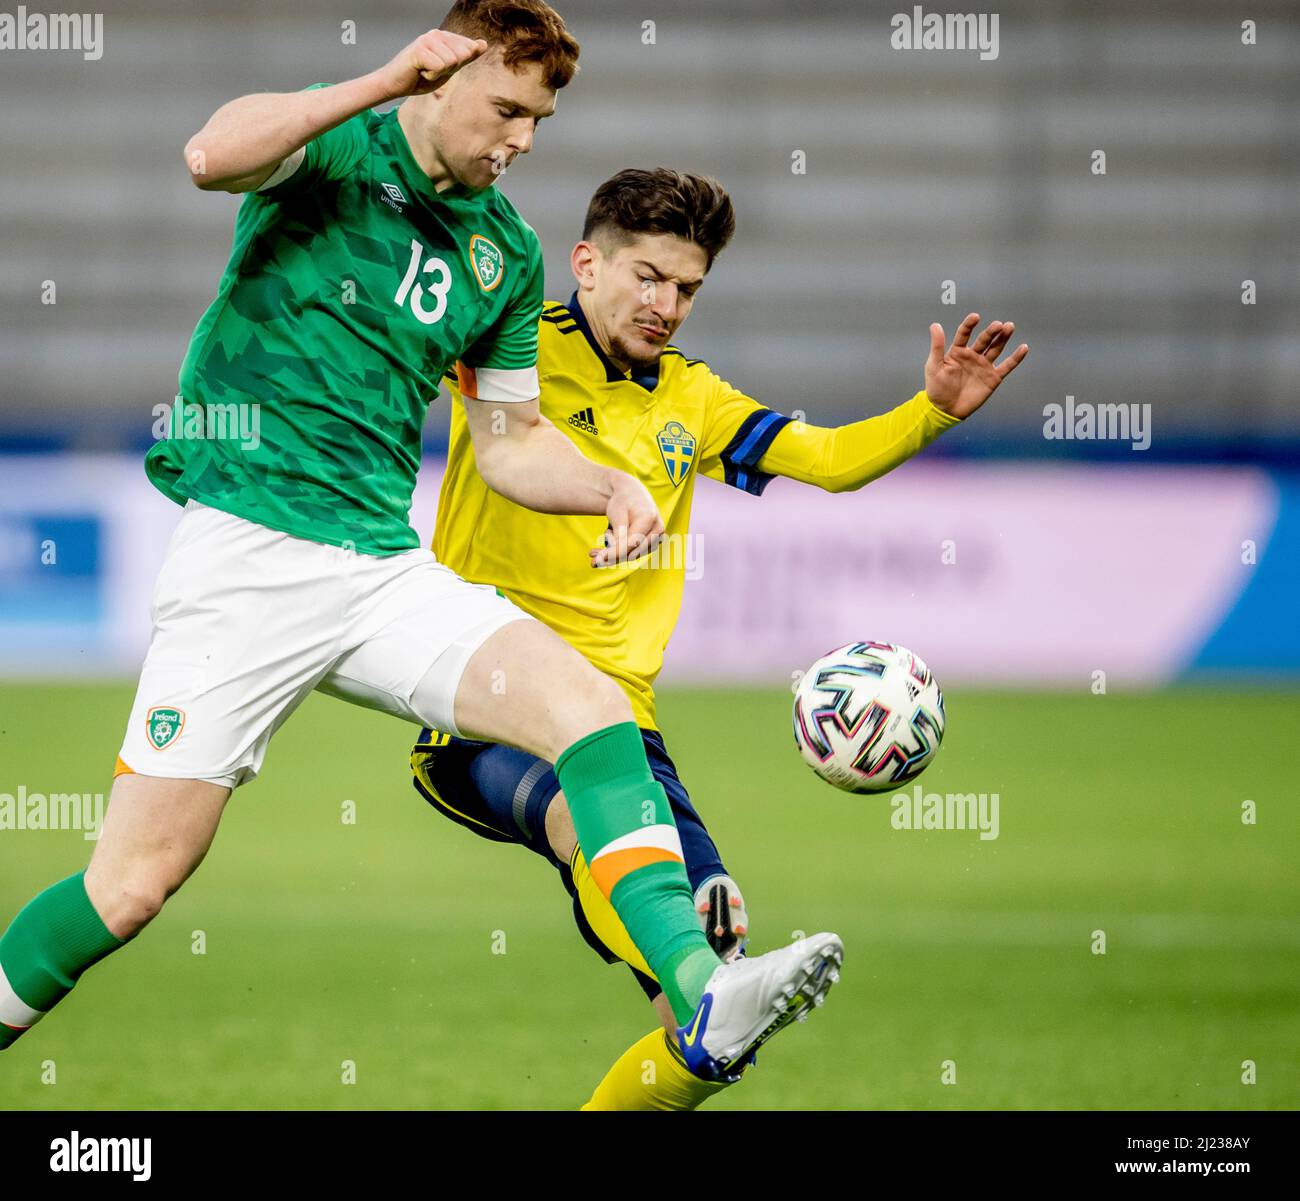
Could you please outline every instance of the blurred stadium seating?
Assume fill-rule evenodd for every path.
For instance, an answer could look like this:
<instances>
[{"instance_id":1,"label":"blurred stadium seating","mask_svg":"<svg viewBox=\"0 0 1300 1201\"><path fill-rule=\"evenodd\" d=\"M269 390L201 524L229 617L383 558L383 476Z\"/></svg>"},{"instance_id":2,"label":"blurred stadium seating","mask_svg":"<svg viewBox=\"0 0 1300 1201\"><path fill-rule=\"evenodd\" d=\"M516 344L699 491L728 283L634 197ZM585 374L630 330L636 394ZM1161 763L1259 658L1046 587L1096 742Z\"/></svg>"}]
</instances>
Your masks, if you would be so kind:
<instances>
[{"instance_id":1,"label":"blurred stadium seating","mask_svg":"<svg viewBox=\"0 0 1300 1201\"><path fill-rule=\"evenodd\" d=\"M721 6L665 0L646 6L570 0L559 5L584 45L583 68L537 148L503 184L544 239L551 295L568 296L567 254L594 186L621 166L665 163L715 173L734 194L741 225L681 339L732 381L777 406L827 422L881 409L914 392L930 320L953 322L968 308L1018 320L1034 351L1025 370L969 431L944 440L944 453L1133 455L1125 446L1043 441L1042 405L1071 395L1094 402L1151 402L1156 438L1145 458L1295 459L1300 436L1297 264L1300 14L1289 0L1126 4L1022 0L1000 4L1000 57L987 63L971 53L891 50L888 6L856 0L809 0L796 10L782 0ZM188 334L211 296L227 253L235 200L194 193L180 161L185 140L221 102L251 90L289 90L370 70L444 10L436 4L116 1L104 4L106 53L94 64L74 54L6 54L0 86L5 169L0 179L0 389L0 448L113 449L147 444L153 404L170 399ZM1241 45L1239 21L1258 21L1258 45ZM1107 175L1090 174L1092 150L1106 150ZM956 306L940 305L941 281L956 282ZM39 302L45 279L57 281L57 305ZM341 24L358 21L356 46L342 44ZM1258 303L1240 303L1244 279L1256 281ZM642 44L642 19L654 19L656 44ZM807 153L807 175L791 172L796 149Z\"/></svg>"},{"instance_id":2,"label":"blurred stadium seating","mask_svg":"<svg viewBox=\"0 0 1300 1201\"><path fill-rule=\"evenodd\" d=\"M695 635L716 650L706 611L727 589L757 595L723 564L747 537L784 565L783 581L814 579L809 547L830 540L820 564L851 563L821 576L815 613L791 591L770 624L748 624L747 663L675 653L671 673L769 678L863 629L938 650L985 647L982 661L957 654L958 672L989 681L1077 672L1084 650L1119 627L1096 598L1146 587L1138 629L1164 631L1131 678L1159 682L1195 668L1300 671L1300 648L1283 613L1294 588L1300 443L1298 270L1300 14L1288 0L1124 4L1017 1L999 5L999 55L891 49L890 7L853 0L756 0L725 6L662 0L652 6L562 0L560 7L584 45L583 68L530 156L502 184L543 238L551 297L570 294L567 257L592 190L619 167L662 163L716 174L734 194L740 225L678 341L732 382L776 408L830 424L885 410L918 388L929 321L953 326L968 309L1016 321L1034 353L989 406L892 481L794 520L784 484L743 510L701 488L701 530L726 530L711 546L712 582L688 593L682 647ZM0 77L0 307L0 670L53 670L61 646L66 671L130 671L144 645L146 592L175 510L149 489L138 468L160 404L170 401L189 333L213 294L227 255L236 198L195 192L180 160L185 141L220 103L251 90L292 90L369 71L444 12L442 3L144 2L105 4L105 55L6 52ZM1119 486L1128 509L1103 506L1086 552L1069 522L1048 518L1010 538L1008 516L1049 494L1083 508L1108 493L1108 478L1034 476L1024 492L981 507L958 504L943 458L992 459L959 486L973 496L1001 486L1010 460L1096 460L1148 474ZM1046 440L1043 409L1070 396L1085 404L1151 404L1152 442ZM1077 653L1007 655L970 634L997 623L1013 645L1040 606L1054 606ZM992 555L946 583L916 565L955 506L967 510L964 542ZM65 555L57 581L35 557L52 520L62 521ZM915 616L918 590L941 610L881 630L886 596ZM1063 545L1086 570L1063 592L1047 565ZM1206 532L1193 515L1195 497L1233 518ZM434 452L445 442L446 409L435 404L425 440ZM943 606L964 606L971 629L944 627ZM429 484L417 498L417 528L429 530ZM1257 45L1242 45L1241 20L1257 21ZM1160 466L1191 463L1209 474L1167 474ZM43 281L55 281L58 303L42 304ZM1092 174L1093 151L1106 152L1106 175ZM1254 281L1256 304L1241 303L1245 280ZM1193 597L1166 622L1175 594ZM1241 562L1250 540L1263 567Z\"/></svg>"}]
</instances>

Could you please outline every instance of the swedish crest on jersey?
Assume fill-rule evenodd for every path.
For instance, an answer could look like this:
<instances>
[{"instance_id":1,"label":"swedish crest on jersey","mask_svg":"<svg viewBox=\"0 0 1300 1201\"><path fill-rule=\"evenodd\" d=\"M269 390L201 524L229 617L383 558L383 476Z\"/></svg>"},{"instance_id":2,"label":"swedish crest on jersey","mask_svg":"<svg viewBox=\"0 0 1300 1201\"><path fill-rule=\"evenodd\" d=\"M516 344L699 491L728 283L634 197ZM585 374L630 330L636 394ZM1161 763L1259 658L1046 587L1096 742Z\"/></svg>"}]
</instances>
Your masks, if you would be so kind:
<instances>
[{"instance_id":1,"label":"swedish crest on jersey","mask_svg":"<svg viewBox=\"0 0 1300 1201\"><path fill-rule=\"evenodd\" d=\"M185 714L183 710L169 706L154 706L147 711L146 720L148 740L153 749L163 750L174 742L180 735L185 723Z\"/></svg>"},{"instance_id":2,"label":"swedish crest on jersey","mask_svg":"<svg viewBox=\"0 0 1300 1201\"><path fill-rule=\"evenodd\" d=\"M674 486L679 485L686 476L694 460L696 445L696 438L684 428L680 422L670 420L657 435L658 446L668 475Z\"/></svg>"},{"instance_id":3,"label":"swedish crest on jersey","mask_svg":"<svg viewBox=\"0 0 1300 1201\"><path fill-rule=\"evenodd\" d=\"M499 286L504 274L504 257L500 249L484 235L475 234L470 238L469 257L474 274L484 292L491 292Z\"/></svg>"}]
</instances>

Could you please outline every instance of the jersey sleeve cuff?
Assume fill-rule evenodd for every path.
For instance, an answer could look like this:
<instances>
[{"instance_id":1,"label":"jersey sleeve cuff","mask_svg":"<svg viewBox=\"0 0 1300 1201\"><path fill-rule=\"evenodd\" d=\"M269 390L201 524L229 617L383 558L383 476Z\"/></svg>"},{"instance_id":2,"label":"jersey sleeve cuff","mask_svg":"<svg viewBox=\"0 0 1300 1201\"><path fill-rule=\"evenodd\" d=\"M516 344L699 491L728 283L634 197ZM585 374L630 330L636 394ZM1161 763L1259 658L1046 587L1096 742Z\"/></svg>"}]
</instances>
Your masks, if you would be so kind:
<instances>
[{"instance_id":1,"label":"jersey sleeve cuff","mask_svg":"<svg viewBox=\"0 0 1300 1201\"><path fill-rule=\"evenodd\" d=\"M458 362L457 367L458 385L463 397L491 403L525 403L538 399L540 392L538 371L536 365L525 369L474 368Z\"/></svg>"},{"instance_id":2,"label":"jersey sleeve cuff","mask_svg":"<svg viewBox=\"0 0 1300 1201\"><path fill-rule=\"evenodd\" d=\"M923 411L927 411L927 415L932 423L942 431L961 423L962 419L947 413L936 405L923 389L912 398L912 403L923 404Z\"/></svg>"},{"instance_id":3,"label":"jersey sleeve cuff","mask_svg":"<svg viewBox=\"0 0 1300 1201\"><path fill-rule=\"evenodd\" d=\"M305 146L299 148L284 159L271 175L256 191L261 192L267 191L290 179L298 170L304 161L306 154Z\"/></svg>"}]
</instances>

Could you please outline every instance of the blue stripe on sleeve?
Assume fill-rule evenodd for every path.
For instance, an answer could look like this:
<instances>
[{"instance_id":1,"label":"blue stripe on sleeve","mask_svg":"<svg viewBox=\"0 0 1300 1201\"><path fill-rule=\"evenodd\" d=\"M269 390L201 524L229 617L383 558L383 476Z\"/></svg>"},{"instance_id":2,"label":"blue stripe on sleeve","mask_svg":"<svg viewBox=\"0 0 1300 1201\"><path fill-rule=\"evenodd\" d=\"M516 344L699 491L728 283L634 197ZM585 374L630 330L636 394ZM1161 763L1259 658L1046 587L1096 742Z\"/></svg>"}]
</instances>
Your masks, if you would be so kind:
<instances>
[{"instance_id":1,"label":"blue stripe on sleeve","mask_svg":"<svg viewBox=\"0 0 1300 1201\"><path fill-rule=\"evenodd\" d=\"M742 423L721 456L726 483L754 495L760 495L774 477L755 470L776 436L792 419L772 410L762 409L754 412Z\"/></svg>"}]
</instances>

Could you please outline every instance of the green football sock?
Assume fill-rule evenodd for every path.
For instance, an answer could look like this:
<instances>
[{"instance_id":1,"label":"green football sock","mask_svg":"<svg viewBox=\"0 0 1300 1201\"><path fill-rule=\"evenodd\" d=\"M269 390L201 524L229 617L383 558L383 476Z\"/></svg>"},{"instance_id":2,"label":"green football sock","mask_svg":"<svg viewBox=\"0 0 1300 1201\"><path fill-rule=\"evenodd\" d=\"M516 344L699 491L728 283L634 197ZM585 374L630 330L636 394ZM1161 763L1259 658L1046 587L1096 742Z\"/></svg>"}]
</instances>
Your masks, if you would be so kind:
<instances>
[{"instance_id":1,"label":"green football sock","mask_svg":"<svg viewBox=\"0 0 1300 1201\"><path fill-rule=\"evenodd\" d=\"M0 1050L12 1043L69 992L83 971L125 943L109 931L87 896L82 871L40 892L22 909L0 939Z\"/></svg>"},{"instance_id":2,"label":"green football sock","mask_svg":"<svg viewBox=\"0 0 1300 1201\"><path fill-rule=\"evenodd\" d=\"M609 899L627 931L661 985L679 1023L688 1021L701 999L707 980L720 963L699 926L672 810L662 787L650 772L640 731L634 723L626 722L597 731L573 744L558 759L555 770L568 804L578 841L597 887Z\"/></svg>"}]
</instances>

